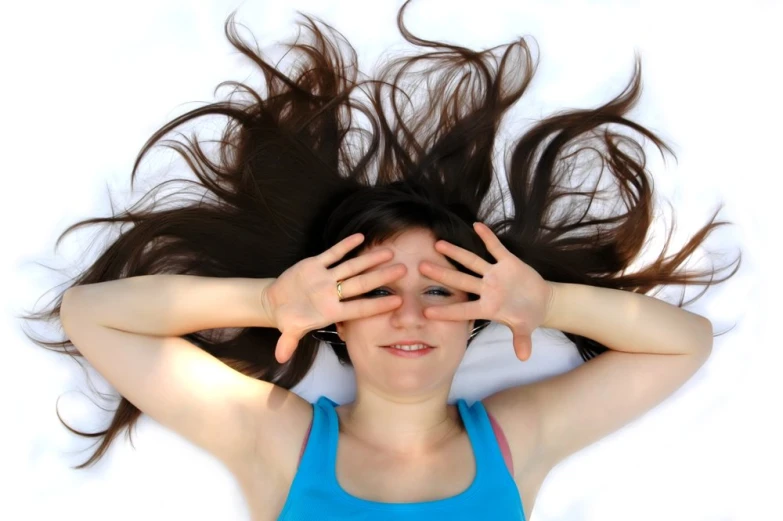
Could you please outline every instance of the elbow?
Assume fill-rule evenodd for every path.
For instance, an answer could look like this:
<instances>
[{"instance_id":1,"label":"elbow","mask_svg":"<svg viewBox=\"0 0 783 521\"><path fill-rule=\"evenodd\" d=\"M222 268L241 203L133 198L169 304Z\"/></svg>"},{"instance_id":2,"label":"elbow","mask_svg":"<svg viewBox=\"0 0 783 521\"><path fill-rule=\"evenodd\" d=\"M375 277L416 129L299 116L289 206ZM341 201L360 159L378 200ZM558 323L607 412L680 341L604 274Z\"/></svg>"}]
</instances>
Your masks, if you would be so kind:
<instances>
[{"instance_id":1,"label":"elbow","mask_svg":"<svg viewBox=\"0 0 783 521\"><path fill-rule=\"evenodd\" d=\"M68 325L74 316L78 306L76 299L78 287L72 287L64 292L60 306L60 321L62 326L67 334Z\"/></svg>"},{"instance_id":2,"label":"elbow","mask_svg":"<svg viewBox=\"0 0 783 521\"><path fill-rule=\"evenodd\" d=\"M703 327L705 338L705 342L709 349L711 350L713 343L714 334L712 322L708 318L703 318Z\"/></svg>"},{"instance_id":3,"label":"elbow","mask_svg":"<svg viewBox=\"0 0 783 521\"><path fill-rule=\"evenodd\" d=\"M708 359L712 351L714 335L712 322L708 319L704 317L700 317L698 331L696 340L694 343L695 348L705 362Z\"/></svg>"}]
</instances>

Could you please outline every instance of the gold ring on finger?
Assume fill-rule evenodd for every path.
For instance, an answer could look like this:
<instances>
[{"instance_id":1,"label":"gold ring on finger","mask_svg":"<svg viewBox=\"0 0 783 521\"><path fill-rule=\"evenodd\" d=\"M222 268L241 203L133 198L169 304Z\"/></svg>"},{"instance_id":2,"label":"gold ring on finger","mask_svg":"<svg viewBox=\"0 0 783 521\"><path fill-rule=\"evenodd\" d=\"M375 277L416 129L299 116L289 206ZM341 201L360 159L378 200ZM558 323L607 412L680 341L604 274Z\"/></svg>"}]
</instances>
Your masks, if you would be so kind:
<instances>
[{"instance_id":1,"label":"gold ring on finger","mask_svg":"<svg viewBox=\"0 0 783 521\"><path fill-rule=\"evenodd\" d=\"M344 281L337 281L336 287L337 289L338 298L341 302L343 298L342 291L342 282Z\"/></svg>"}]
</instances>

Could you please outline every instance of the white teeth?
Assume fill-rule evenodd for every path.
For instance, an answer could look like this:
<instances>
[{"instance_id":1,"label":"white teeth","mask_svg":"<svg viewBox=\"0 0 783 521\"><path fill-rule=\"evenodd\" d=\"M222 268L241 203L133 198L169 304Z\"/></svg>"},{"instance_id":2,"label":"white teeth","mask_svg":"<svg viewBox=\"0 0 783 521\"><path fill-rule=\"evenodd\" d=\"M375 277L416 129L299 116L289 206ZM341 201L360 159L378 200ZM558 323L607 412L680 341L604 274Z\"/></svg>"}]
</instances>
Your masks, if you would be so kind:
<instances>
[{"instance_id":1,"label":"white teeth","mask_svg":"<svg viewBox=\"0 0 783 521\"><path fill-rule=\"evenodd\" d=\"M392 345L387 347L408 351L414 351L424 349L429 347L423 344L416 344L414 345Z\"/></svg>"}]
</instances>

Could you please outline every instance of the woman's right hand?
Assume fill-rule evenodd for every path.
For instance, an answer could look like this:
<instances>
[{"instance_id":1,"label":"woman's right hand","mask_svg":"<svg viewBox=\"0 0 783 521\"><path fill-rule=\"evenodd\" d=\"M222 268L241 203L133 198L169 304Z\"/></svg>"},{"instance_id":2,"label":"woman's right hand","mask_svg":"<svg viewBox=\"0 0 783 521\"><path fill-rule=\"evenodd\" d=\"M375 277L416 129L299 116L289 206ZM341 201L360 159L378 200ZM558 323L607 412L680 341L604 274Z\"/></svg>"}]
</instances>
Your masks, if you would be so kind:
<instances>
[{"instance_id":1,"label":"woman's right hand","mask_svg":"<svg viewBox=\"0 0 783 521\"><path fill-rule=\"evenodd\" d=\"M282 363L290 359L297 347L300 339L310 331L338 322L366 317L390 311L402 305L402 298L396 295L349 301L352 297L359 296L402 277L407 270L403 264L392 265L363 275L364 271L393 258L393 253L390 249L382 248L369 253L362 254L331 269L327 269L364 241L363 234L354 234L341 241L319 255L304 259L283 272L274 282L265 288L261 299L267 314L282 334L277 343L275 354L277 361ZM342 300L338 299L337 281L342 281Z\"/></svg>"}]
</instances>

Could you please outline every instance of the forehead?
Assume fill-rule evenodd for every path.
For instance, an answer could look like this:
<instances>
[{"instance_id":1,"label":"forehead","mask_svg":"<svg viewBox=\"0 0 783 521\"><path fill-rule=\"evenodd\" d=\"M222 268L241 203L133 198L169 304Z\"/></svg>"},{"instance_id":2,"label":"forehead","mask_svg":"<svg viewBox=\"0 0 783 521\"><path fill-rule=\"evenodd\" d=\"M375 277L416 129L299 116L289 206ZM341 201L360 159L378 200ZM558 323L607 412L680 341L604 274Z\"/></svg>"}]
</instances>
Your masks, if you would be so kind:
<instances>
[{"instance_id":1,"label":"forehead","mask_svg":"<svg viewBox=\"0 0 783 521\"><path fill-rule=\"evenodd\" d=\"M396 263L409 263L416 264L423 260L448 267L450 264L445 256L435 250L434 245L437 240L434 235L430 230L422 229L414 229L402 233L396 237L375 245L369 247L364 251L369 252L384 248L388 248L394 253L394 257L386 263L380 265Z\"/></svg>"}]
</instances>

